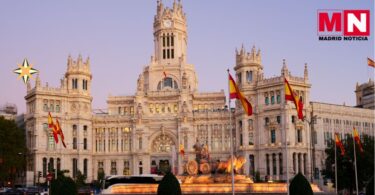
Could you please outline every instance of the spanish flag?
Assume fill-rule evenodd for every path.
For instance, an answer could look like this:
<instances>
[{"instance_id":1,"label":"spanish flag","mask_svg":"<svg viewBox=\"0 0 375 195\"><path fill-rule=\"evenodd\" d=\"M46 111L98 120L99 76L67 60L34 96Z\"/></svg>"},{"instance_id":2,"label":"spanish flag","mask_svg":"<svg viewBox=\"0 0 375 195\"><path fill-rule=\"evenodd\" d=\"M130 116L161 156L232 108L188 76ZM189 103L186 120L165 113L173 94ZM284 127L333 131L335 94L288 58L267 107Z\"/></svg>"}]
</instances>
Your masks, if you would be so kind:
<instances>
[{"instance_id":1,"label":"spanish flag","mask_svg":"<svg viewBox=\"0 0 375 195\"><path fill-rule=\"evenodd\" d=\"M375 68L375 64L374 60L370 59L372 58L367 58L368 67L369 66L370 66L374 68Z\"/></svg>"},{"instance_id":2,"label":"spanish flag","mask_svg":"<svg viewBox=\"0 0 375 195\"><path fill-rule=\"evenodd\" d=\"M335 139L336 147L339 147L341 151L341 155L344 156L345 152L345 149L342 142L341 141L337 133L335 133Z\"/></svg>"},{"instance_id":3,"label":"spanish flag","mask_svg":"<svg viewBox=\"0 0 375 195\"><path fill-rule=\"evenodd\" d=\"M363 149L360 139L358 132L355 128L354 126L353 129L353 136L355 141L358 145L360 152L363 153Z\"/></svg>"},{"instance_id":4,"label":"spanish flag","mask_svg":"<svg viewBox=\"0 0 375 195\"><path fill-rule=\"evenodd\" d=\"M184 146L185 145L181 144L179 146L179 152L183 157L185 153L184 149Z\"/></svg>"},{"instance_id":5,"label":"spanish flag","mask_svg":"<svg viewBox=\"0 0 375 195\"><path fill-rule=\"evenodd\" d=\"M298 97L293 91L293 90L290 85L286 78L285 79L285 85L284 83L285 89L285 100L287 101L291 101L295 104L299 119L303 120L304 116L303 115L303 104L302 99L298 98Z\"/></svg>"},{"instance_id":6,"label":"spanish flag","mask_svg":"<svg viewBox=\"0 0 375 195\"><path fill-rule=\"evenodd\" d=\"M241 92L230 74L228 72L229 76L229 89L230 99L238 99L241 103L245 112L246 112L248 116L252 115L252 107L248 100L245 98Z\"/></svg>"},{"instance_id":7,"label":"spanish flag","mask_svg":"<svg viewBox=\"0 0 375 195\"><path fill-rule=\"evenodd\" d=\"M63 145L66 149L66 145L64 141L64 135L60 125L58 119L56 119L56 130L57 134L59 134Z\"/></svg>"},{"instance_id":8,"label":"spanish flag","mask_svg":"<svg viewBox=\"0 0 375 195\"><path fill-rule=\"evenodd\" d=\"M56 127L56 126L53 121L53 119L49 111L48 118L48 126L52 131L54 138L55 142L58 143L58 139L57 135L58 133Z\"/></svg>"}]
</instances>

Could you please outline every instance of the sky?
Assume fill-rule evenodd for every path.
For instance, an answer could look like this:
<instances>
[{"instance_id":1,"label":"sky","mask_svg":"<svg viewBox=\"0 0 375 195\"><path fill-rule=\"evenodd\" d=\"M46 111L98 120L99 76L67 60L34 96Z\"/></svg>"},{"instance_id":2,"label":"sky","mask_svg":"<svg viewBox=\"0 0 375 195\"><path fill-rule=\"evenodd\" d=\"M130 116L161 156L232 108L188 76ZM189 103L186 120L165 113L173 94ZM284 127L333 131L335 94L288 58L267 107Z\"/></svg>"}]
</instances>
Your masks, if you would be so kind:
<instances>
[{"instance_id":1,"label":"sky","mask_svg":"<svg viewBox=\"0 0 375 195\"><path fill-rule=\"evenodd\" d=\"M187 62L195 65L199 82L198 91L203 92L213 92L227 89L226 69L231 68L232 74L235 63L235 49L243 45L249 51L253 45L261 49L265 77L279 76L284 58L292 75L303 76L304 64L308 64L310 81L312 85L310 100L336 104L355 105L355 87L357 82L362 83L374 78L374 69L367 66L366 57L374 58L374 0L329 0L316 0L312 1L290 0L277 1L273 0L182 0L184 10L187 16L188 30L188 47ZM31 1L3 0L0 5L0 104L13 103L17 105L19 113L26 111L26 103L24 99L26 92L26 86L13 71L26 58L39 71L43 86L47 81L50 86L59 87L67 67L67 55L77 58L80 53L84 59L89 56L91 60L93 108L107 109L106 99L110 95L135 95L137 77L153 56L153 19L156 12L156 0L81 0L49 1L35 0ZM369 9L371 14L370 36L368 41L319 41L317 34L317 13L318 9ZM171 7L173 0L162 0L165 5ZM34 85L35 79L30 81Z\"/></svg>"}]
</instances>

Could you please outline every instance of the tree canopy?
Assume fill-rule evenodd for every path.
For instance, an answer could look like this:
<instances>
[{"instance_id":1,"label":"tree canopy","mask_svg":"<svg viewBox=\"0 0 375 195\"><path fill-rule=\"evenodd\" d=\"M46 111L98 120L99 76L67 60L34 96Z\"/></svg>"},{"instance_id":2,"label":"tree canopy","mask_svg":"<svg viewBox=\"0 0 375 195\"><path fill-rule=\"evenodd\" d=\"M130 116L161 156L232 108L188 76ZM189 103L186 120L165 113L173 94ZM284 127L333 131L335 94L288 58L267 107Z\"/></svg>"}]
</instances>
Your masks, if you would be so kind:
<instances>
[{"instance_id":1,"label":"tree canopy","mask_svg":"<svg viewBox=\"0 0 375 195\"><path fill-rule=\"evenodd\" d=\"M290 195L302 195L300 194L309 195L313 195L313 192L310 184L304 176L300 173L298 173L292 180L290 185L289 187L290 191Z\"/></svg>"},{"instance_id":2,"label":"tree canopy","mask_svg":"<svg viewBox=\"0 0 375 195\"><path fill-rule=\"evenodd\" d=\"M338 186L338 190L342 190L345 189L351 191L355 190L354 153L353 140L352 136L348 136L347 138L342 140L345 150L345 155L341 156L341 152L339 146L337 149L337 168ZM358 173L358 181L359 189L361 189L367 185L370 181L373 176L374 170L374 138L363 134L361 141L363 148L363 153L361 153L357 144L356 147L357 169ZM326 150L327 157L325 161L326 169L322 171L325 178L330 178L334 184L335 182L335 157L334 150L336 146L332 140L330 146Z\"/></svg>"},{"instance_id":3,"label":"tree canopy","mask_svg":"<svg viewBox=\"0 0 375 195\"><path fill-rule=\"evenodd\" d=\"M13 186L15 177L17 172L22 172L25 168L25 158L27 154L25 143L25 139L24 130L18 127L17 126L14 120L7 120L3 118L5 117L0 117L0 186L5 182L10 182Z\"/></svg>"}]
</instances>

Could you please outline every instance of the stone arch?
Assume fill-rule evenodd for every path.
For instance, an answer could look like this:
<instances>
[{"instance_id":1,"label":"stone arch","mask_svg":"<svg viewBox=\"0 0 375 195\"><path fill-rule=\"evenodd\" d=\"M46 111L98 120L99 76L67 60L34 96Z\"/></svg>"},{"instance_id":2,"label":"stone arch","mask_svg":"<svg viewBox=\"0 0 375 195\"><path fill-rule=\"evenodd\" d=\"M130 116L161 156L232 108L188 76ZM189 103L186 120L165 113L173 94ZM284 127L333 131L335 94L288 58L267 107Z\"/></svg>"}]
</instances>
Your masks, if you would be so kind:
<instances>
[{"instance_id":1,"label":"stone arch","mask_svg":"<svg viewBox=\"0 0 375 195\"><path fill-rule=\"evenodd\" d=\"M171 132L162 130L161 132L159 131L153 134L150 138L151 142L150 147L150 151L154 153L170 153L173 145L177 147L177 140L175 135Z\"/></svg>"}]
</instances>

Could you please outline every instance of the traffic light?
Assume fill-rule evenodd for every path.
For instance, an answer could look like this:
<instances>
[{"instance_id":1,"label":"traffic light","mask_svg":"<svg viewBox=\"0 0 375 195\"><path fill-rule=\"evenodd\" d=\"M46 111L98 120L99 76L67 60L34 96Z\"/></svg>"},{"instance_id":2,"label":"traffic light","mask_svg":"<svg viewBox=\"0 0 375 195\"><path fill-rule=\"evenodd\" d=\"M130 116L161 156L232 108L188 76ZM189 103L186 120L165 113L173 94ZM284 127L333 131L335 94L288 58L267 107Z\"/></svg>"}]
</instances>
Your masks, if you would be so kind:
<instances>
[{"instance_id":1,"label":"traffic light","mask_svg":"<svg viewBox=\"0 0 375 195\"><path fill-rule=\"evenodd\" d=\"M40 171L38 171L38 177L42 177L42 172Z\"/></svg>"}]
</instances>

